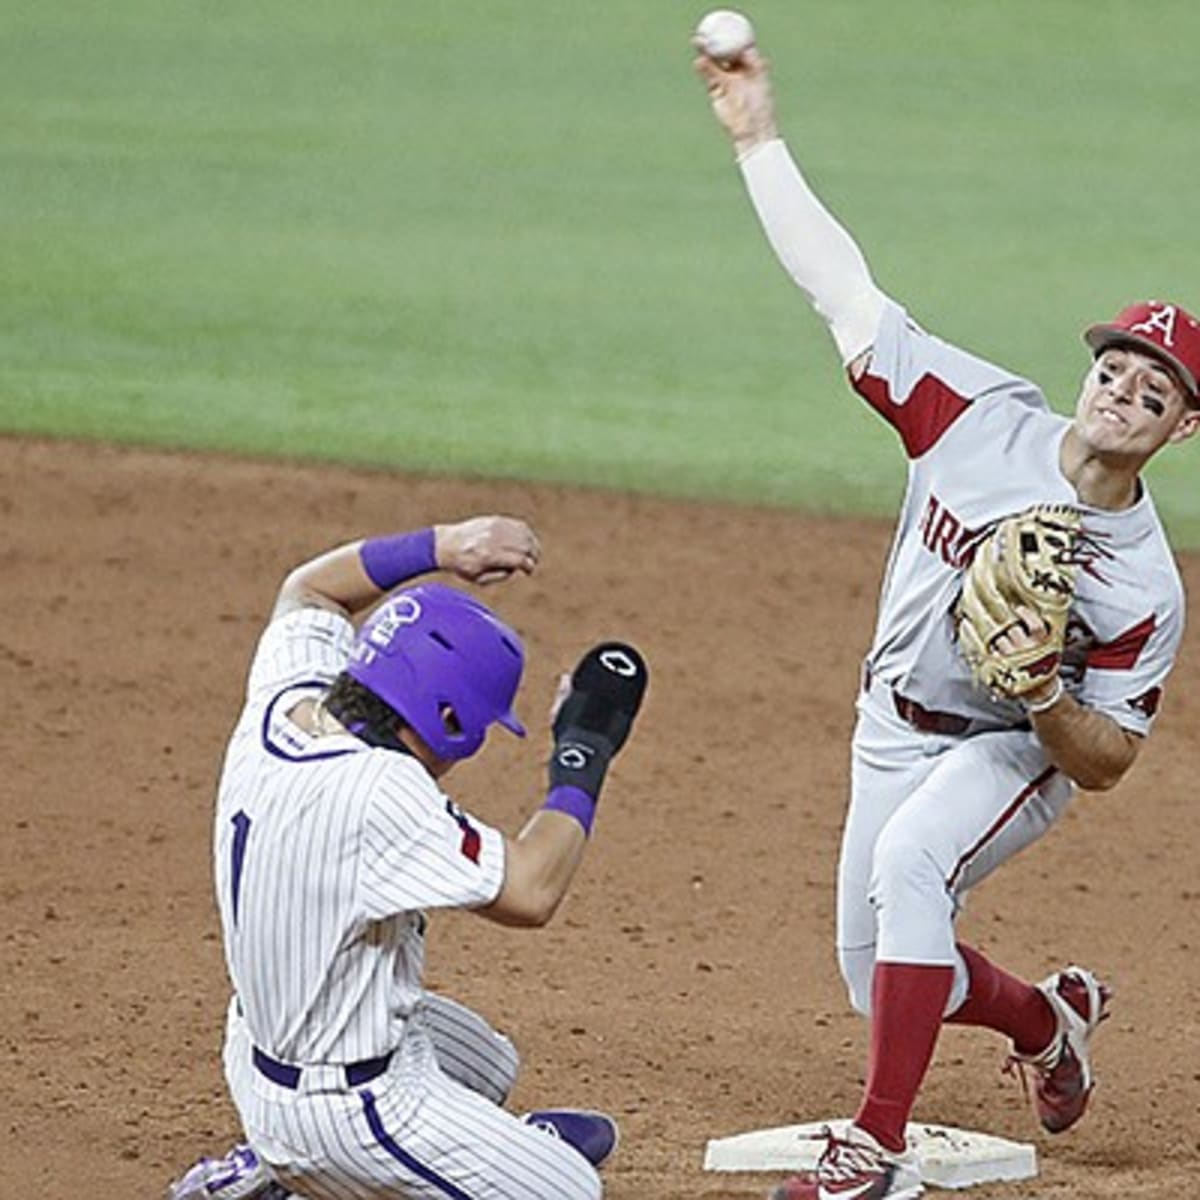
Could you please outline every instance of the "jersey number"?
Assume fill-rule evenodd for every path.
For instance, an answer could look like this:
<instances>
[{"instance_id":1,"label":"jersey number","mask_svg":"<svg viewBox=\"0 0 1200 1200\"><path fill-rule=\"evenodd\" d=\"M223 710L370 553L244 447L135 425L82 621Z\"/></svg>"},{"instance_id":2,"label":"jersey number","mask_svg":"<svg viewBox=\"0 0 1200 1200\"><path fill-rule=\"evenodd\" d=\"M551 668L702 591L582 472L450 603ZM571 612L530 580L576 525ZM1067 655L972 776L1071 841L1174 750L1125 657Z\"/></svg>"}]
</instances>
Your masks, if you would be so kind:
<instances>
[{"instance_id":1,"label":"jersey number","mask_svg":"<svg viewBox=\"0 0 1200 1200\"><path fill-rule=\"evenodd\" d=\"M234 829L234 836L231 849L231 893L233 922L236 927L238 921L241 883L246 847L251 824L251 819L240 809L232 818Z\"/></svg>"},{"instance_id":2,"label":"jersey number","mask_svg":"<svg viewBox=\"0 0 1200 1200\"><path fill-rule=\"evenodd\" d=\"M481 849L482 840L479 833L464 814L448 799L446 805L446 811L458 825L463 834L459 851L473 863L478 865Z\"/></svg>"}]
</instances>

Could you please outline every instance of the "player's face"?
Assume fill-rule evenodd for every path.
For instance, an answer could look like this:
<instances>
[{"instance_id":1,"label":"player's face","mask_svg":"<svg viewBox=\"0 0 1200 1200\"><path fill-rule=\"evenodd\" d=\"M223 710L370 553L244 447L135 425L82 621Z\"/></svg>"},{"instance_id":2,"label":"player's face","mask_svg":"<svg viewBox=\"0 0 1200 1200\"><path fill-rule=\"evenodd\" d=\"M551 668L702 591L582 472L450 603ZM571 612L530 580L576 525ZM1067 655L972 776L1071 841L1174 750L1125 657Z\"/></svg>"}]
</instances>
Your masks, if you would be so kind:
<instances>
[{"instance_id":1,"label":"player's face","mask_svg":"<svg viewBox=\"0 0 1200 1200\"><path fill-rule=\"evenodd\" d=\"M1188 396L1177 377L1154 357L1126 347L1109 347L1098 356L1085 379L1076 409L1075 427L1093 452L1143 462L1166 443L1190 437L1200 425L1200 413L1188 407Z\"/></svg>"}]
</instances>

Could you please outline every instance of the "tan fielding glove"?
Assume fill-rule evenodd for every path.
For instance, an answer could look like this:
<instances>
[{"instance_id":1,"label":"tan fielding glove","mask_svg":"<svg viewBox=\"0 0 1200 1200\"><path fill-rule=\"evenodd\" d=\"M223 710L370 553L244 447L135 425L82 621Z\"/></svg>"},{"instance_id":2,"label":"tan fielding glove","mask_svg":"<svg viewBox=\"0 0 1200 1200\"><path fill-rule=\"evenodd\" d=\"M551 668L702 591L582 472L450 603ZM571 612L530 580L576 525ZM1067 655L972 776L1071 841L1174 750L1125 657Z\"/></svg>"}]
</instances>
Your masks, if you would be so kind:
<instances>
[{"instance_id":1,"label":"tan fielding glove","mask_svg":"<svg viewBox=\"0 0 1200 1200\"><path fill-rule=\"evenodd\" d=\"M962 592L953 612L961 651L976 681L995 695L1016 699L1044 686L1056 677L1060 665L1070 605L1074 597L1076 576L1075 544L1080 528L1079 511L1064 505L1040 505L1002 520L978 546L964 577ZM1032 645L1013 649L1006 635L1017 627L1032 632L1021 619L1019 608L1031 609L1042 617L1050 632Z\"/></svg>"}]
</instances>

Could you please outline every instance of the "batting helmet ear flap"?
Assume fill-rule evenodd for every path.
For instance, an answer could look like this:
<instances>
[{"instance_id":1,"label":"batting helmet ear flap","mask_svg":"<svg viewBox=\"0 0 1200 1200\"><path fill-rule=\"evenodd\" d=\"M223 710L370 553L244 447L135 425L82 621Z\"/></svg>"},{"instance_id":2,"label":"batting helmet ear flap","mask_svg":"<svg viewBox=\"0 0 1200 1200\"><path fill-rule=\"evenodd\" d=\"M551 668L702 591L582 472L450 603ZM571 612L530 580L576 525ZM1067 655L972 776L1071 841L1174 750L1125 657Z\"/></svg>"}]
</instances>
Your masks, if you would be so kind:
<instances>
[{"instance_id":1,"label":"batting helmet ear flap","mask_svg":"<svg viewBox=\"0 0 1200 1200\"><path fill-rule=\"evenodd\" d=\"M519 636L487 607L464 592L437 583L405 589L385 600L362 626L352 648L347 673L394 708L439 758L457 761L478 752L493 721L522 737L526 731L511 708L523 673L524 653Z\"/></svg>"},{"instance_id":2,"label":"batting helmet ear flap","mask_svg":"<svg viewBox=\"0 0 1200 1200\"><path fill-rule=\"evenodd\" d=\"M459 735L464 731L453 707L447 703L443 703L439 708L439 716L446 732L450 737Z\"/></svg>"}]
</instances>

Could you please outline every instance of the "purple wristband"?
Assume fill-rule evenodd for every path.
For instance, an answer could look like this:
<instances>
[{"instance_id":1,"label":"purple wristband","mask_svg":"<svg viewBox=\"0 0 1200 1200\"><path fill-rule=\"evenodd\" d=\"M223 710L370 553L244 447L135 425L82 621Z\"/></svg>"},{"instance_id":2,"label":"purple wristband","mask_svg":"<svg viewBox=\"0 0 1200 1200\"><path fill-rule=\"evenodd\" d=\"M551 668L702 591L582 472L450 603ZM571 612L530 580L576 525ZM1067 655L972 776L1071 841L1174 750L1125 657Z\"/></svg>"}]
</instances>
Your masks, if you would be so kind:
<instances>
[{"instance_id":1,"label":"purple wristband","mask_svg":"<svg viewBox=\"0 0 1200 1200\"><path fill-rule=\"evenodd\" d=\"M408 580L437 569L434 528L430 527L418 531L368 539L362 543L359 553L364 570L376 587L385 592Z\"/></svg>"},{"instance_id":2,"label":"purple wristband","mask_svg":"<svg viewBox=\"0 0 1200 1200\"><path fill-rule=\"evenodd\" d=\"M581 826L586 836L590 836L596 809L596 800L580 788L563 784L551 788L543 805L544 809L561 812L575 819Z\"/></svg>"}]
</instances>

